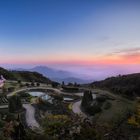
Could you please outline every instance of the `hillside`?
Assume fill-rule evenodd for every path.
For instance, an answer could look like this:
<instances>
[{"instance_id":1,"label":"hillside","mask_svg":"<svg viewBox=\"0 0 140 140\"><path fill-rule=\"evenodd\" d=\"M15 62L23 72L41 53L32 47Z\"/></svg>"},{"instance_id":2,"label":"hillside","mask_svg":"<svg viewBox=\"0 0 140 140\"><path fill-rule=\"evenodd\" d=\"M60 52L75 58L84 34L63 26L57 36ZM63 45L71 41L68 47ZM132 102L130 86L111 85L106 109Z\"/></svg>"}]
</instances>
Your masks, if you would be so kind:
<instances>
[{"instance_id":1,"label":"hillside","mask_svg":"<svg viewBox=\"0 0 140 140\"><path fill-rule=\"evenodd\" d=\"M51 83L51 80L43 76L43 75L36 72L22 71L9 71L5 69L0 67L0 75L3 75L6 79L11 80L19 80L32 82L32 81L44 83Z\"/></svg>"},{"instance_id":2,"label":"hillside","mask_svg":"<svg viewBox=\"0 0 140 140\"><path fill-rule=\"evenodd\" d=\"M105 88L108 89L117 94L122 94L122 95L131 97L134 96L132 97L136 96L140 96L140 73L136 73L134 74L122 75L122 76L120 75L116 77L111 77L106 79L102 81L90 83L92 84L90 86L101 88Z\"/></svg>"}]
</instances>

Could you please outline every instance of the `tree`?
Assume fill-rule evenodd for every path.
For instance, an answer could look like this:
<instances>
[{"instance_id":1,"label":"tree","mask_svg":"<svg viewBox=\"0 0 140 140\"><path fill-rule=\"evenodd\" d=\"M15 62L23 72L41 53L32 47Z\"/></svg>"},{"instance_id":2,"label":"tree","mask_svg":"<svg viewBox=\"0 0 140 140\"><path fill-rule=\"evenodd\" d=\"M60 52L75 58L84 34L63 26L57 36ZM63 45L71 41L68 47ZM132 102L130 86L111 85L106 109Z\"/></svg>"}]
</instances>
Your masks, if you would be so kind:
<instances>
[{"instance_id":1,"label":"tree","mask_svg":"<svg viewBox=\"0 0 140 140\"><path fill-rule=\"evenodd\" d=\"M22 107L22 105L21 100L19 96L15 95L16 96L12 96L9 100L9 112L14 113L20 111L21 111Z\"/></svg>"},{"instance_id":2,"label":"tree","mask_svg":"<svg viewBox=\"0 0 140 140\"><path fill-rule=\"evenodd\" d=\"M13 92L15 89L15 87L9 87L8 90L8 92Z\"/></svg>"},{"instance_id":3,"label":"tree","mask_svg":"<svg viewBox=\"0 0 140 140\"><path fill-rule=\"evenodd\" d=\"M24 84L28 87L30 86L29 83Z\"/></svg>"},{"instance_id":4,"label":"tree","mask_svg":"<svg viewBox=\"0 0 140 140\"><path fill-rule=\"evenodd\" d=\"M74 86L77 87L77 83L75 81Z\"/></svg>"},{"instance_id":5,"label":"tree","mask_svg":"<svg viewBox=\"0 0 140 140\"><path fill-rule=\"evenodd\" d=\"M33 83L32 81L31 86L35 86L34 81Z\"/></svg>"},{"instance_id":6,"label":"tree","mask_svg":"<svg viewBox=\"0 0 140 140\"><path fill-rule=\"evenodd\" d=\"M18 80L17 83L20 84L21 84L21 80Z\"/></svg>"},{"instance_id":7,"label":"tree","mask_svg":"<svg viewBox=\"0 0 140 140\"><path fill-rule=\"evenodd\" d=\"M62 85L63 86L65 86L65 82L63 80Z\"/></svg>"},{"instance_id":8,"label":"tree","mask_svg":"<svg viewBox=\"0 0 140 140\"><path fill-rule=\"evenodd\" d=\"M54 82L52 82L52 86L53 88L57 88L59 84L60 83Z\"/></svg>"},{"instance_id":9,"label":"tree","mask_svg":"<svg viewBox=\"0 0 140 140\"><path fill-rule=\"evenodd\" d=\"M8 89L4 87L2 87L2 92L3 94L7 93L7 91Z\"/></svg>"},{"instance_id":10,"label":"tree","mask_svg":"<svg viewBox=\"0 0 140 140\"><path fill-rule=\"evenodd\" d=\"M36 86L39 87L40 85L40 83L36 83Z\"/></svg>"},{"instance_id":11,"label":"tree","mask_svg":"<svg viewBox=\"0 0 140 140\"><path fill-rule=\"evenodd\" d=\"M84 94L81 105L83 105L81 106L85 108L88 107L93 100L93 97L91 91L85 91Z\"/></svg>"}]
</instances>

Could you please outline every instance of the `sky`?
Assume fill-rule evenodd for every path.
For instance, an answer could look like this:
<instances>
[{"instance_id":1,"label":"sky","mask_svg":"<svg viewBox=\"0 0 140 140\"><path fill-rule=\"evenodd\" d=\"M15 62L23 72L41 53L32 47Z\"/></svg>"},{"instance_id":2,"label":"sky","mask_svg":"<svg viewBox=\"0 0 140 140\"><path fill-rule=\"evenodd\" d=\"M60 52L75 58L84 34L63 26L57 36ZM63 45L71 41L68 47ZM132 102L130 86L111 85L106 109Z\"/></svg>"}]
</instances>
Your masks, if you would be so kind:
<instances>
[{"instance_id":1,"label":"sky","mask_svg":"<svg viewBox=\"0 0 140 140\"><path fill-rule=\"evenodd\" d=\"M102 79L109 76L120 74L124 74L136 72L140 72L140 0L11 0L1 0L0 3L0 66L12 68L15 67L32 67L38 65L44 65L59 69L63 69L79 73L86 74L90 77L98 79Z\"/></svg>"}]
</instances>

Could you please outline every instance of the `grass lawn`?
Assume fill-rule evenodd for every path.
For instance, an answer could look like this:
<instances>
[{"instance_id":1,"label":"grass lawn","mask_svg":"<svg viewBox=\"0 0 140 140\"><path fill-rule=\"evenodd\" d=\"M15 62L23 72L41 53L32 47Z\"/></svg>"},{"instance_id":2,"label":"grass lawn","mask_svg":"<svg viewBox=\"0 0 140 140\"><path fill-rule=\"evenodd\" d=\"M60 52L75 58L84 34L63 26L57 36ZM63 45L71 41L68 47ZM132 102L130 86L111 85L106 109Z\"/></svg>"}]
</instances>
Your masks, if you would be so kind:
<instances>
[{"instance_id":1,"label":"grass lawn","mask_svg":"<svg viewBox=\"0 0 140 140\"><path fill-rule=\"evenodd\" d=\"M107 123L105 124L111 125L116 121L122 118L126 113L126 112L130 111L134 111L135 109L136 101L133 101L132 99L132 101L122 97L118 95L115 95L109 92L104 91L106 92L100 90L100 91L98 90L99 93L98 94L100 94L101 92L101 94L105 93L108 97L112 97L115 99L113 100L107 99L104 103L104 105L102 107L102 113L101 111L98 115L97 113L94 118L96 119L96 122L102 124L100 123L104 124ZM107 102L110 104L109 108L105 109L104 106Z\"/></svg>"}]
</instances>

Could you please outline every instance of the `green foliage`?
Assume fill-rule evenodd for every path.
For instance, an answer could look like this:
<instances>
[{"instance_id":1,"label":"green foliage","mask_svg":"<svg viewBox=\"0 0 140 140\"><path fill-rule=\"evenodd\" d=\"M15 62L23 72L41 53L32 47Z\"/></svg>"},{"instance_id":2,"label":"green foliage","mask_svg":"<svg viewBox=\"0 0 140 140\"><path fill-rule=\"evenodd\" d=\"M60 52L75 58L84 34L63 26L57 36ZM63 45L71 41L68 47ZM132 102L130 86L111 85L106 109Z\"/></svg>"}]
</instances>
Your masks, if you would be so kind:
<instances>
[{"instance_id":1,"label":"green foliage","mask_svg":"<svg viewBox=\"0 0 140 140\"><path fill-rule=\"evenodd\" d=\"M22 105L20 97L16 95L17 96L12 96L9 100L9 112L13 113L16 112L21 111L22 107Z\"/></svg>"},{"instance_id":2,"label":"green foliage","mask_svg":"<svg viewBox=\"0 0 140 140\"><path fill-rule=\"evenodd\" d=\"M15 87L9 87L8 90L8 92L13 92L15 89Z\"/></svg>"},{"instance_id":3,"label":"green foliage","mask_svg":"<svg viewBox=\"0 0 140 140\"><path fill-rule=\"evenodd\" d=\"M103 105L99 102L102 102L106 99L101 97L99 99L98 97L99 101L97 100L93 100L93 97L91 92L89 91L85 91L84 94L81 105L83 110L88 114L91 115L96 115L94 114L98 113L102 111L101 109L101 105Z\"/></svg>"},{"instance_id":4,"label":"green foliage","mask_svg":"<svg viewBox=\"0 0 140 140\"><path fill-rule=\"evenodd\" d=\"M54 99L59 101L63 101L63 96L61 95L54 95L53 97Z\"/></svg>"},{"instance_id":5,"label":"green foliage","mask_svg":"<svg viewBox=\"0 0 140 140\"><path fill-rule=\"evenodd\" d=\"M16 79L13 74L9 71L5 69L0 67L0 75L3 75L4 77L4 78L13 80L17 80Z\"/></svg>"},{"instance_id":6,"label":"green foliage","mask_svg":"<svg viewBox=\"0 0 140 140\"><path fill-rule=\"evenodd\" d=\"M101 108L101 107L98 103L97 105L89 106L86 108L85 109L86 112L90 115L96 115L94 114L98 113L102 111Z\"/></svg>"},{"instance_id":7,"label":"green foliage","mask_svg":"<svg viewBox=\"0 0 140 140\"><path fill-rule=\"evenodd\" d=\"M62 86L63 90L67 92L78 92L79 90L79 88L71 86Z\"/></svg>"},{"instance_id":8,"label":"green foliage","mask_svg":"<svg viewBox=\"0 0 140 140\"><path fill-rule=\"evenodd\" d=\"M70 118L69 120L68 116L64 115L50 115L46 117L43 122L43 126L45 130L46 134L50 135L51 136L56 135L56 136L60 134L63 128L64 130L66 126L67 127L70 123Z\"/></svg>"},{"instance_id":9,"label":"green foliage","mask_svg":"<svg viewBox=\"0 0 140 140\"><path fill-rule=\"evenodd\" d=\"M31 82L31 85L32 87L36 85L35 84L34 82Z\"/></svg>"},{"instance_id":10,"label":"green foliage","mask_svg":"<svg viewBox=\"0 0 140 140\"><path fill-rule=\"evenodd\" d=\"M17 83L20 84L21 84L21 80L18 80Z\"/></svg>"},{"instance_id":11,"label":"green foliage","mask_svg":"<svg viewBox=\"0 0 140 140\"><path fill-rule=\"evenodd\" d=\"M36 72L22 71L9 71L5 69L1 68L0 69L0 75L3 75L6 79L10 80L14 80L18 81L19 85L21 81L26 81L31 82L33 81L43 83L51 83L51 80L43 76L43 75Z\"/></svg>"},{"instance_id":12,"label":"green foliage","mask_svg":"<svg viewBox=\"0 0 140 140\"><path fill-rule=\"evenodd\" d=\"M28 83L26 83L25 86L28 87L31 85Z\"/></svg>"},{"instance_id":13,"label":"green foliage","mask_svg":"<svg viewBox=\"0 0 140 140\"><path fill-rule=\"evenodd\" d=\"M13 114L9 113L7 113L6 120L8 122L15 120L15 116Z\"/></svg>"},{"instance_id":14,"label":"green foliage","mask_svg":"<svg viewBox=\"0 0 140 140\"><path fill-rule=\"evenodd\" d=\"M52 86L53 88L57 88L60 84L56 82L52 82Z\"/></svg>"},{"instance_id":15,"label":"green foliage","mask_svg":"<svg viewBox=\"0 0 140 140\"><path fill-rule=\"evenodd\" d=\"M140 73L136 73L138 74L132 74L120 76L108 78L102 81L92 83L91 86L97 87L100 88L105 88L110 90L117 94L121 94L121 95L129 97L131 99L135 96L140 96Z\"/></svg>"},{"instance_id":16,"label":"green foliage","mask_svg":"<svg viewBox=\"0 0 140 140\"><path fill-rule=\"evenodd\" d=\"M80 135L79 135L73 140L100 140L100 139L97 135L97 131L96 133L95 129L92 129L94 128L83 126L85 127L82 127Z\"/></svg>"},{"instance_id":17,"label":"green foliage","mask_svg":"<svg viewBox=\"0 0 140 140\"><path fill-rule=\"evenodd\" d=\"M105 102L106 101L106 97L102 96L98 96L97 98L96 96L96 101L101 102Z\"/></svg>"},{"instance_id":18,"label":"green foliage","mask_svg":"<svg viewBox=\"0 0 140 140\"><path fill-rule=\"evenodd\" d=\"M84 95L82 99L82 103L81 104L83 108L87 108L89 105L90 107L90 105L93 100L92 93L90 91L86 91L85 90Z\"/></svg>"},{"instance_id":19,"label":"green foliage","mask_svg":"<svg viewBox=\"0 0 140 140\"><path fill-rule=\"evenodd\" d=\"M40 84L41 83L36 83L36 87L37 85L39 88Z\"/></svg>"},{"instance_id":20,"label":"green foliage","mask_svg":"<svg viewBox=\"0 0 140 140\"><path fill-rule=\"evenodd\" d=\"M30 132L29 134L29 131L26 137L26 140L57 140L52 138L51 138L46 135L42 134L38 134L32 133Z\"/></svg>"},{"instance_id":21,"label":"green foliage","mask_svg":"<svg viewBox=\"0 0 140 140\"><path fill-rule=\"evenodd\" d=\"M0 128L3 128L5 124L5 122L1 120L0 121Z\"/></svg>"},{"instance_id":22,"label":"green foliage","mask_svg":"<svg viewBox=\"0 0 140 140\"><path fill-rule=\"evenodd\" d=\"M112 104L111 103L107 101L104 105L104 109L106 110L111 108Z\"/></svg>"},{"instance_id":23,"label":"green foliage","mask_svg":"<svg viewBox=\"0 0 140 140\"><path fill-rule=\"evenodd\" d=\"M19 95L21 98L27 98L32 97L29 93L25 92L20 92Z\"/></svg>"}]
</instances>

